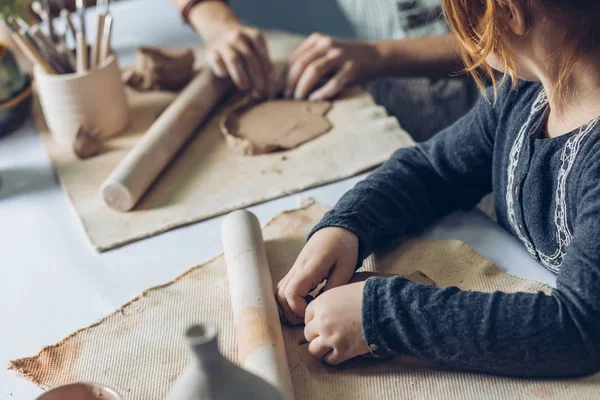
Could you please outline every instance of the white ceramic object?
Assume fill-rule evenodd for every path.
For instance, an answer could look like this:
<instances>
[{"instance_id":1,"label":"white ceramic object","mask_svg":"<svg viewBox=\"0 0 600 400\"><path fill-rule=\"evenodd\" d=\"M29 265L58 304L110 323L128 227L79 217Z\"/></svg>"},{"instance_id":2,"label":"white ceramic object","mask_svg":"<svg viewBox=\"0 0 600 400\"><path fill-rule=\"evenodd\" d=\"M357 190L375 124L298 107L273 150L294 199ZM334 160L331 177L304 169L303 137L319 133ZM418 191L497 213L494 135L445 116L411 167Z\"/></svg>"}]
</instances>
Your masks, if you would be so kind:
<instances>
[{"instance_id":1,"label":"white ceramic object","mask_svg":"<svg viewBox=\"0 0 600 400\"><path fill-rule=\"evenodd\" d=\"M294 398L293 389L285 349L279 315L275 299L269 264L259 222L255 215L245 209L231 212L224 220L222 226L222 238L237 340L239 364L245 369L261 377L276 387L290 400Z\"/></svg>"},{"instance_id":2,"label":"white ceramic object","mask_svg":"<svg viewBox=\"0 0 600 400\"><path fill-rule=\"evenodd\" d=\"M206 325L196 325L189 328L186 334L187 341L192 350L194 359L179 377L167 396L167 400L284 400L284 396L268 383L259 377L241 368L223 357L218 348L218 334L216 326L208 324Z\"/></svg>"},{"instance_id":3,"label":"white ceramic object","mask_svg":"<svg viewBox=\"0 0 600 400\"><path fill-rule=\"evenodd\" d=\"M147 190L203 121L210 116L213 109L223 98L233 86L231 80L218 78L209 70L203 70L189 83L175 99L161 114L144 135L121 161L115 169L102 185L100 189L100 194L107 205L116 210L125 212L131 210Z\"/></svg>"},{"instance_id":4,"label":"white ceramic object","mask_svg":"<svg viewBox=\"0 0 600 400\"><path fill-rule=\"evenodd\" d=\"M43 394L36 398L36 400L122 400L121 396L113 390L103 385L90 382L78 382L75 383L59 386L49 390Z\"/></svg>"},{"instance_id":5,"label":"white ceramic object","mask_svg":"<svg viewBox=\"0 0 600 400\"><path fill-rule=\"evenodd\" d=\"M129 108L120 75L120 71L116 57L110 55L99 68L82 73L55 75L45 74L38 66L34 67L34 78L45 120L54 139L61 144L72 144L79 125L89 131L96 131L100 136L105 138L119 134L126 128L129 121Z\"/></svg>"}]
</instances>

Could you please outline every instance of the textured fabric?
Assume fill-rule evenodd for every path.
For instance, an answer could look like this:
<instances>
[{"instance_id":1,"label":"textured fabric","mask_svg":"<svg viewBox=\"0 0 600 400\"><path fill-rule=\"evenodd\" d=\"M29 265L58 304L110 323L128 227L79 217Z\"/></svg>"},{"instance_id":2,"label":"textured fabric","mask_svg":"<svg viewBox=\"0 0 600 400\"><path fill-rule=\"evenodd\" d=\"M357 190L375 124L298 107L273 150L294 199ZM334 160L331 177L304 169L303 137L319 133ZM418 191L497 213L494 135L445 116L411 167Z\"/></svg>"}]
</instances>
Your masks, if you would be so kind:
<instances>
[{"instance_id":1,"label":"textured fabric","mask_svg":"<svg viewBox=\"0 0 600 400\"><path fill-rule=\"evenodd\" d=\"M443 79L382 77L366 84L365 88L372 94L377 104L384 106L390 115L395 116L403 127L418 142L426 140L450 125L472 108L478 95L477 89L471 81L464 79ZM399 39L447 34L449 31L443 17L440 0L337 0L342 10L352 25L359 39L370 41L388 39Z\"/></svg>"},{"instance_id":2,"label":"textured fabric","mask_svg":"<svg viewBox=\"0 0 600 400\"><path fill-rule=\"evenodd\" d=\"M376 103L385 107L389 114L397 118L401 125L411 136L417 142L425 141L449 126L463 116L473 107L479 96L478 87L469 79L460 79L398 78L388 77L379 79L366 83L365 88L373 97Z\"/></svg>"},{"instance_id":3,"label":"textured fabric","mask_svg":"<svg viewBox=\"0 0 600 400\"><path fill-rule=\"evenodd\" d=\"M448 28L443 18L440 0L337 0L342 11L353 27L358 38L365 40L398 39L410 37L433 36L448 33Z\"/></svg>"},{"instance_id":4,"label":"textured fabric","mask_svg":"<svg viewBox=\"0 0 600 400\"><path fill-rule=\"evenodd\" d=\"M98 193L99 187L162 111L174 99L174 94L162 92L129 93L132 116L127 132L107 142L100 155L83 161L78 160L69 148L55 143L51 138L39 110L35 114L36 122L61 184L69 197L94 247L99 251L103 251L230 211L352 176L380 165L398 148L412 145L413 141L393 117L389 117L383 108L376 105L369 94L358 88L351 88L333 102L333 106L326 116L334 127L325 134L290 151L273 153L252 157L245 157L234 154L227 146L217 124L224 108L219 109L200 129L150 188L132 212L118 212L106 206ZM270 51L274 58L281 60L289 54L303 38L298 36L280 33L268 34ZM201 51L197 57L202 61Z\"/></svg>"},{"instance_id":5,"label":"textured fabric","mask_svg":"<svg viewBox=\"0 0 600 400\"><path fill-rule=\"evenodd\" d=\"M189 355L183 336L187 326L193 323L215 321L220 329L220 347L225 356L235 361L237 357L234 330L223 256L219 256L188 271L173 281L148 290L99 322L76 332L57 344L44 348L37 356L12 361L10 366L41 387L49 387L76 380L96 381L109 385L121 393L125 400L161 400L188 361ZM355 359L336 367L326 366L310 356L306 344L302 344L303 328L282 326L296 399L414 399L592 399L600 389L600 376L577 380L522 380L451 370L425 363L413 358L399 357L383 361L361 358ZM369 258L365 264L365 270L409 276L426 276L440 287L456 285L466 290L548 292L549 288L537 282L528 281L502 273L490 262L459 241L444 241L428 242L411 241L398 248ZM268 223L263 230L273 281L277 282L285 275L304 245L305 236L326 210L324 206L312 205L303 209L281 214Z\"/></svg>"},{"instance_id":6,"label":"textured fabric","mask_svg":"<svg viewBox=\"0 0 600 400\"><path fill-rule=\"evenodd\" d=\"M464 118L426 143L406 150L400 150L382 167L344 196L335 208L314 230L329 226L345 227L359 236L361 259L396 237L417 232L436 219L458 208L469 208L493 189L499 222L523 243L533 256L554 272L558 272L557 288L550 297L542 294L486 294L418 286L401 278L369 280L365 286L363 323L368 343L377 347L380 354L392 353L418 356L430 361L457 367L505 374L529 376L565 376L586 374L600 370L600 190L600 126L597 119L566 135L553 139L542 139L540 134L547 108L547 100L539 83L522 83L513 91L508 81L500 92L495 107L483 100Z\"/></svg>"}]
</instances>

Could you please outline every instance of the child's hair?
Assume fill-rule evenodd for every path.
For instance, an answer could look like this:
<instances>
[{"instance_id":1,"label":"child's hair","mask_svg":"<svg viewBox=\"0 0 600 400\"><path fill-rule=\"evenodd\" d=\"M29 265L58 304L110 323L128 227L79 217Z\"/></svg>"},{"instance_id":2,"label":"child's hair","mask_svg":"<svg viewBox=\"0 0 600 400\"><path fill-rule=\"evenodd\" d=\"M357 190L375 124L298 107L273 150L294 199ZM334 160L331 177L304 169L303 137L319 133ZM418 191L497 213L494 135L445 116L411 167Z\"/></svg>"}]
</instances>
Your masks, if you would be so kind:
<instances>
[{"instance_id":1,"label":"child's hair","mask_svg":"<svg viewBox=\"0 0 600 400\"><path fill-rule=\"evenodd\" d=\"M541 18L549 37L546 44L553 55L549 61L554 69L553 73L557 83L552 96L556 95L560 99L559 104L565 102L571 95L568 88L568 83L573 68L581 56L600 44L600 0L442 0L446 18L462 45L462 56L466 64L466 70L471 73L480 89L484 91L483 77L487 74L496 92L507 76L516 84L516 65L507 40L507 23L503 18L510 4L520 3L526 6L527 17ZM495 53L503 64L505 72L500 81L496 79L494 71L486 62L486 58L491 52Z\"/></svg>"}]
</instances>

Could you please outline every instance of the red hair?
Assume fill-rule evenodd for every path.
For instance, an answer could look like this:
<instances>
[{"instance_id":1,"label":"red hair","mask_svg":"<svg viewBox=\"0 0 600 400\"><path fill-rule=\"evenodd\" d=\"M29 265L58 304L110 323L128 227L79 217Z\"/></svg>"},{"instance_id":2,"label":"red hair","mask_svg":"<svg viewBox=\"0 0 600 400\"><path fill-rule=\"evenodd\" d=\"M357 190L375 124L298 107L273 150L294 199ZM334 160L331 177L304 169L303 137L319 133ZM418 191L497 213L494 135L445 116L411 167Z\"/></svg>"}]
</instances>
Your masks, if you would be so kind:
<instances>
[{"instance_id":1,"label":"red hair","mask_svg":"<svg viewBox=\"0 0 600 400\"><path fill-rule=\"evenodd\" d=\"M443 6L446 18L452 30L456 35L462 46L462 55L467 70L472 74L480 89L484 90L484 76L489 77L496 92L503 81L508 77L515 83L517 78L517 67L508 40L507 24L505 20L509 5L518 3L524 6L528 15L539 19L548 33L549 38L545 44L548 52L552 51L552 57L548 60L551 65L551 70L557 83L552 96L557 95L563 104L572 94L568 88L573 68L582 56L600 44L600 0L443 0ZM499 58L505 71L499 82L491 67L486 63L486 59L492 52Z\"/></svg>"}]
</instances>

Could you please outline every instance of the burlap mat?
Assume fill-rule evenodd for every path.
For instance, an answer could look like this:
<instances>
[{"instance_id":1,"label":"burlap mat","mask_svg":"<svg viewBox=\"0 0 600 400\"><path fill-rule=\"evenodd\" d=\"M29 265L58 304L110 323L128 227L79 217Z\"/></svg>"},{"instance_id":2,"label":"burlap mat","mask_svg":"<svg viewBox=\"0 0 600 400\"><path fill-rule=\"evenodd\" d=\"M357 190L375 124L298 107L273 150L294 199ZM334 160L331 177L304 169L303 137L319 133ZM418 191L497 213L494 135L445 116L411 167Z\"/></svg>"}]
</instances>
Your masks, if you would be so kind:
<instances>
[{"instance_id":1,"label":"burlap mat","mask_svg":"<svg viewBox=\"0 0 600 400\"><path fill-rule=\"evenodd\" d=\"M132 212L120 213L106 206L98 193L101 184L162 111L176 95L164 92L137 93L129 90L128 96L132 112L130 125L126 133L108 142L105 152L93 158L81 161L74 156L71 149L57 144L52 140L39 108L34 109L35 122L62 184L95 249L103 251L175 228L244 207L352 176L381 164L397 149L413 144L407 133L400 128L396 119L388 116L384 108L376 106L371 96L359 88L354 88L335 101L327 116L333 126L332 130L318 138L293 150L250 157L235 155L227 148L217 122L225 107L221 107L190 141L168 169L163 173ZM284 59L303 38L295 35L278 33L268 36L271 54L277 60ZM199 49L197 62L202 63L203 55Z\"/></svg>"},{"instance_id":2,"label":"burlap mat","mask_svg":"<svg viewBox=\"0 0 600 400\"><path fill-rule=\"evenodd\" d=\"M130 400L161 400L188 361L188 353L182 334L191 323L215 321L220 328L220 346L226 357L236 361L236 346L223 255L219 256L188 271L171 282L150 289L102 320L73 334L55 345L47 347L35 356L12 361L8 367L16 370L38 385L46 388L76 380L101 382L115 388ZM524 380L451 370L404 357L383 361L364 359L355 359L337 367L326 366L310 356L305 345L299 344L303 336L302 328L284 327L284 339L297 399L399 399L596 399L600 390L600 375L576 380ZM487 291L525 292L550 291L543 284L518 278L501 272L490 262L459 241L440 241L432 242L410 241L399 248L368 260L365 270L408 275L420 270L440 286L455 285L464 289ZM326 210L322 205L311 205L306 208L281 214L267 224L264 231L274 283L280 280L290 267L304 244L305 236Z\"/></svg>"}]
</instances>

